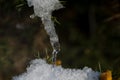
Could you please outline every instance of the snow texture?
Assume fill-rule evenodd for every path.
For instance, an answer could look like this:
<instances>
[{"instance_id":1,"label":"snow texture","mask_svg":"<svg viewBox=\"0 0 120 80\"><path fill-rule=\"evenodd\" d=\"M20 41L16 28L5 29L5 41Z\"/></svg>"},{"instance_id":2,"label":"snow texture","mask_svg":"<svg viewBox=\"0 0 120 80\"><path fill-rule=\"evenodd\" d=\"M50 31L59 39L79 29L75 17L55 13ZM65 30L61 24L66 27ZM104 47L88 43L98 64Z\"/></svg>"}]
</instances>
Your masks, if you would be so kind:
<instances>
[{"instance_id":1,"label":"snow texture","mask_svg":"<svg viewBox=\"0 0 120 80\"><path fill-rule=\"evenodd\" d=\"M29 17L34 18L32 17L37 16L41 18L42 22L44 25L45 29L48 34L49 35L51 44L53 48L53 50L57 50L55 48L57 47L58 49L59 45L60 47L58 37L55 31L54 24L54 23L51 19L52 11L62 8L63 8L63 5L58 1L60 0L27 0L28 4L29 7L33 6L34 10L34 14ZM57 43L57 46L54 45Z\"/></svg>"},{"instance_id":2,"label":"snow texture","mask_svg":"<svg viewBox=\"0 0 120 80\"><path fill-rule=\"evenodd\" d=\"M41 18L46 16L47 15L51 15L52 11L62 8L63 8L62 4L59 4L61 3L57 0L26 0L28 1L28 5L29 7L33 6L34 10L35 16L41 17Z\"/></svg>"},{"instance_id":3,"label":"snow texture","mask_svg":"<svg viewBox=\"0 0 120 80\"><path fill-rule=\"evenodd\" d=\"M31 61L30 65L31 64L27 69L27 72L26 72L21 75L14 77L13 76L13 80L100 80L98 79L99 77L99 72L96 72L91 69L92 68L84 67L83 70L79 69L75 70L77 69L65 69L60 66L55 66L53 69L53 65L47 64L44 60L40 59L36 59L36 60Z\"/></svg>"}]
</instances>

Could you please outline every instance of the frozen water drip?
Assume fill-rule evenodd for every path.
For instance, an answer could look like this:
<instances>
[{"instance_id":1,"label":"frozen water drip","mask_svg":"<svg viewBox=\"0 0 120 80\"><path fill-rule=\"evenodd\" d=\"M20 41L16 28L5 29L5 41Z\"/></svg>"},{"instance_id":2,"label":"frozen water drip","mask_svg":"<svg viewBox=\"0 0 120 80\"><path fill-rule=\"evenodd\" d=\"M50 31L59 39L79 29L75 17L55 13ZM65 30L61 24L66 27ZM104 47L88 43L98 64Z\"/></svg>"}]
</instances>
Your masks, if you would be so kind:
<instances>
[{"instance_id":1,"label":"frozen water drip","mask_svg":"<svg viewBox=\"0 0 120 80\"><path fill-rule=\"evenodd\" d=\"M28 2L29 7L33 6L34 10L34 14L30 16L32 17L31 18L35 17L33 16L37 16L41 18L43 24L46 31L50 38L50 42L53 48L52 56L53 54L52 58L54 59L52 60L54 64L56 60L56 56L59 51L55 48L58 46L54 46L57 44L55 43L59 44L59 40L57 35L55 31L54 24L54 23L51 19L52 13L53 11L64 7L63 6L59 1L60 0L27 0ZM60 45L58 45L59 47L60 49Z\"/></svg>"},{"instance_id":2,"label":"frozen water drip","mask_svg":"<svg viewBox=\"0 0 120 80\"><path fill-rule=\"evenodd\" d=\"M55 65L58 52L59 54L60 48L60 44L58 43L54 43L53 46L52 59L53 68Z\"/></svg>"}]
</instances>

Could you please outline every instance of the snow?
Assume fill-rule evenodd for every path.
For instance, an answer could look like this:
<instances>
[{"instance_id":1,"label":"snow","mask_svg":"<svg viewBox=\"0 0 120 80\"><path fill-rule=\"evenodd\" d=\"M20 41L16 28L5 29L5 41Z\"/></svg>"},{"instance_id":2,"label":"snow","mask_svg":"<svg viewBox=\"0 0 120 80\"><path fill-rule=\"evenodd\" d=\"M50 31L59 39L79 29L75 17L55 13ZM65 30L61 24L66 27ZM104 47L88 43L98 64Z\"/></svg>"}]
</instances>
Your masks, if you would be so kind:
<instances>
[{"instance_id":1,"label":"snow","mask_svg":"<svg viewBox=\"0 0 120 80\"><path fill-rule=\"evenodd\" d=\"M30 62L30 66L28 67L26 72L20 75L13 77L13 79L11 80L99 80L99 72L93 71L91 68L85 67L82 69L70 69L68 68L66 69L60 66L57 66L53 67L53 65L45 63L47 62L41 59L35 59ZM33 6L34 10L34 14L32 15L31 16L32 19L34 16L37 16L41 18L43 24L44 24L46 32L47 32L50 37L50 41L53 48L53 52L54 54L54 50L58 50L55 48L59 48L59 42L58 37L55 31L54 24L54 23L51 19L52 11L59 9L63 7L58 0L27 0L28 2L29 7ZM19 25L18 26L19 28Z\"/></svg>"},{"instance_id":2,"label":"snow","mask_svg":"<svg viewBox=\"0 0 120 80\"><path fill-rule=\"evenodd\" d=\"M50 42L53 48L53 55L55 51L57 53L56 51L60 49L55 49L57 48L61 47L60 46L58 37L55 31L54 24L54 23L51 19L52 13L53 11L64 7L63 6L59 1L60 0L27 0L29 8L30 7L34 6L33 7L34 11L34 14L29 17L34 18L34 16L37 16L41 18L43 24L46 31L50 38ZM59 44L57 46L54 44Z\"/></svg>"},{"instance_id":3,"label":"snow","mask_svg":"<svg viewBox=\"0 0 120 80\"><path fill-rule=\"evenodd\" d=\"M51 15L52 11L62 8L63 8L62 4L58 1L60 0L27 0L28 4L29 7L33 6L34 10L34 12L35 16L42 17L43 17L49 14Z\"/></svg>"},{"instance_id":4,"label":"snow","mask_svg":"<svg viewBox=\"0 0 120 80\"><path fill-rule=\"evenodd\" d=\"M99 72L93 71L91 68L85 67L82 69L68 69L70 68L66 69L62 68L64 67L58 66L53 67L53 65L45 63L47 62L41 59L35 59L34 61L33 59L30 63L30 66L28 67L26 72L18 76L13 77L13 80L99 80Z\"/></svg>"}]
</instances>

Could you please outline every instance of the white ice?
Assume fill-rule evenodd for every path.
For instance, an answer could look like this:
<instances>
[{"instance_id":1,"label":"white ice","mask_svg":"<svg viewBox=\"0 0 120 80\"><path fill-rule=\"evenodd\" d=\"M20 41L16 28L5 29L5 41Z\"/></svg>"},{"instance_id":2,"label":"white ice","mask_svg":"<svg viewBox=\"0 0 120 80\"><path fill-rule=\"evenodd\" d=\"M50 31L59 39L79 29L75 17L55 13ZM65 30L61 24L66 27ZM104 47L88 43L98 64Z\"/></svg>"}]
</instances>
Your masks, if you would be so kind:
<instances>
[{"instance_id":1,"label":"white ice","mask_svg":"<svg viewBox=\"0 0 120 80\"><path fill-rule=\"evenodd\" d=\"M62 4L60 4L59 0L27 0L29 7L33 6L34 10L35 17L36 16L41 17L41 18L49 14L50 16L52 12L53 11L59 9L63 7Z\"/></svg>"},{"instance_id":2,"label":"white ice","mask_svg":"<svg viewBox=\"0 0 120 80\"><path fill-rule=\"evenodd\" d=\"M55 66L53 69L53 65L47 64L44 60L40 59L36 59L36 60L31 61L30 66L28 67L26 72L18 76L14 77L13 76L13 80L99 80L99 72L93 71L91 68L85 67L81 70L82 69L65 69L60 66Z\"/></svg>"},{"instance_id":3,"label":"white ice","mask_svg":"<svg viewBox=\"0 0 120 80\"><path fill-rule=\"evenodd\" d=\"M44 26L46 31L48 34L49 35L51 44L53 48L53 50L57 50L55 48L60 46L59 44L58 46L59 42L58 37L55 31L54 24L54 23L51 19L52 13L53 11L64 7L63 6L59 1L60 0L27 0L29 7L33 6L34 12L34 14L29 17L34 18L32 17L36 16L40 17ZM57 46L55 46L56 44L57 43Z\"/></svg>"}]
</instances>

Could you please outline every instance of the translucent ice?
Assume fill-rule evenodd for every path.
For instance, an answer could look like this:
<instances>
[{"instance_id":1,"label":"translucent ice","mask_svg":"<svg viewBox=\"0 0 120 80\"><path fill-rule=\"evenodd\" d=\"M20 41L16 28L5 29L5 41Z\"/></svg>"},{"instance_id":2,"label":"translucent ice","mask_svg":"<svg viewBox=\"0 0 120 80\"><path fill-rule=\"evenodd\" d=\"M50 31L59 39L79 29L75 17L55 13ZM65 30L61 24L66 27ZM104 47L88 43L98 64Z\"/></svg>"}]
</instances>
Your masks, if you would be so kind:
<instances>
[{"instance_id":1,"label":"translucent ice","mask_svg":"<svg viewBox=\"0 0 120 80\"><path fill-rule=\"evenodd\" d=\"M55 31L54 24L54 23L51 19L52 11L62 8L63 8L62 4L58 1L60 0L27 0L29 7L33 6L34 10L34 15L31 15L32 19L34 16L37 16L41 18L42 22L44 25L45 29L48 34L50 38L51 45L53 46L53 50L54 49L57 47L53 44L57 44L55 43L59 44L58 36L57 35Z\"/></svg>"},{"instance_id":2,"label":"translucent ice","mask_svg":"<svg viewBox=\"0 0 120 80\"><path fill-rule=\"evenodd\" d=\"M62 5L59 1L60 0L27 0L28 4L29 7L33 6L34 10L34 14L29 17L34 18L34 16L37 16L41 18L42 22L44 25L45 29L48 34L50 38L50 42L53 48L53 53L52 51L53 56L52 58L53 60L53 64L55 62L56 58L56 56L55 55L59 52L60 48L60 46L57 34L56 34L54 26L54 22L51 20L52 12L53 11L64 7Z\"/></svg>"},{"instance_id":3,"label":"translucent ice","mask_svg":"<svg viewBox=\"0 0 120 80\"><path fill-rule=\"evenodd\" d=\"M38 59L31 61L31 65L27 68L27 72L24 73L20 75L13 78L13 80L99 80L99 72L96 72L92 70L93 69L86 67L82 69L84 70L79 69L75 70L77 69L65 69L60 66L55 66L53 69L52 65L48 64L43 60L39 59Z\"/></svg>"}]
</instances>

